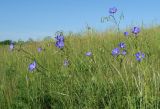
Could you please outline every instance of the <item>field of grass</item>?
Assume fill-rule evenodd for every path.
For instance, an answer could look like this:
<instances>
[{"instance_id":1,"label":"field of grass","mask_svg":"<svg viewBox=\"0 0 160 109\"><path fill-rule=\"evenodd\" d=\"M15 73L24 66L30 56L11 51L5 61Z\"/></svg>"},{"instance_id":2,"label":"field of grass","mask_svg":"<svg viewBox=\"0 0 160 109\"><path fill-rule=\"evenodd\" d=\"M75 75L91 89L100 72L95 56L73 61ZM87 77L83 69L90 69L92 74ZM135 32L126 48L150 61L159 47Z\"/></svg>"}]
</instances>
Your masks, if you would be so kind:
<instances>
[{"instance_id":1,"label":"field of grass","mask_svg":"<svg viewBox=\"0 0 160 109\"><path fill-rule=\"evenodd\" d=\"M26 43L21 46L17 44L12 52L9 50L9 46L0 45L0 109L160 109L160 27L155 27L157 28L143 29L136 37L131 34L126 38L122 33L117 36L115 33L107 32L100 33L96 32L88 32L81 35L68 35L65 39L65 45L62 51L55 47L55 42L51 40L46 41ZM117 47L120 42L125 42L126 45L127 55L115 58L111 53L114 48ZM135 54L140 51L145 52L145 58L140 62L136 61ZM28 69L29 64L33 62L35 59L37 63L37 67L32 73ZM64 61L66 58L69 62L69 66L64 66ZM40 52L36 51L38 47L46 48ZM86 56L85 53L89 51L93 54L90 56Z\"/></svg>"}]
</instances>

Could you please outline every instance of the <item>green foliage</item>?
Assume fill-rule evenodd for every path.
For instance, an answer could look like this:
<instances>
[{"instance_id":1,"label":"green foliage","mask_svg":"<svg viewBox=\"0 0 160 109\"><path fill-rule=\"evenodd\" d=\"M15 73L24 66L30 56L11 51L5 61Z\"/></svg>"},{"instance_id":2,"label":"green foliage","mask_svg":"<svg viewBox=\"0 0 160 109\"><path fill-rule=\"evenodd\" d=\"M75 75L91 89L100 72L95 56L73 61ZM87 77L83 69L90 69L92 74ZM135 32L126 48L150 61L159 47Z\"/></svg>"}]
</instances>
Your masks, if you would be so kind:
<instances>
[{"instance_id":1,"label":"green foliage","mask_svg":"<svg viewBox=\"0 0 160 109\"><path fill-rule=\"evenodd\" d=\"M1 45L9 45L11 41L12 40L3 40L5 41L1 41L0 44Z\"/></svg>"},{"instance_id":2,"label":"green foliage","mask_svg":"<svg viewBox=\"0 0 160 109\"><path fill-rule=\"evenodd\" d=\"M119 35L117 40L116 34L108 32L100 33L92 32L79 36L71 35L65 38L65 46L63 50L57 49L54 45L54 40L47 40L40 42L25 43L19 42L22 44L20 48L17 44L14 51L8 51L8 46L1 46L0 49L0 109L160 109L160 54L160 49L160 28L145 29L139 34L137 38L131 37L126 37L122 35ZM120 41L124 41L127 46L127 54L120 67L119 60L113 58L111 51ZM139 51L143 51L146 55L145 59L140 63L135 60L134 54ZM35 58L38 63L37 68L33 73L28 71L28 66ZM90 57L84 56L87 51L91 51L94 54ZM69 59L69 66L64 66L63 63L65 59ZM43 48L42 52L38 53L37 48L41 46Z\"/></svg>"}]
</instances>

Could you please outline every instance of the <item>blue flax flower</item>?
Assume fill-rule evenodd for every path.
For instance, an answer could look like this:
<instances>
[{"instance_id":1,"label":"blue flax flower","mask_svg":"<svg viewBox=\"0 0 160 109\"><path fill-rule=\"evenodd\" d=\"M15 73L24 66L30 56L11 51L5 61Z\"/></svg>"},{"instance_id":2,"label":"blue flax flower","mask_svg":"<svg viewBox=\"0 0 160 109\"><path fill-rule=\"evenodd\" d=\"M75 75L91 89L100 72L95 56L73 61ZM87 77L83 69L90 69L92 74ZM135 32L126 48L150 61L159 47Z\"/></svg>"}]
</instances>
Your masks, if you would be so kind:
<instances>
[{"instance_id":1,"label":"blue flax flower","mask_svg":"<svg viewBox=\"0 0 160 109\"><path fill-rule=\"evenodd\" d=\"M13 50L14 48L14 44L10 44L10 50Z\"/></svg>"},{"instance_id":2,"label":"blue flax flower","mask_svg":"<svg viewBox=\"0 0 160 109\"><path fill-rule=\"evenodd\" d=\"M42 48L40 46L38 49L38 52L41 52L42 50Z\"/></svg>"},{"instance_id":3,"label":"blue flax flower","mask_svg":"<svg viewBox=\"0 0 160 109\"><path fill-rule=\"evenodd\" d=\"M145 54L141 52L138 52L134 55L136 56L136 60L140 62L140 60L141 62L144 57L145 59Z\"/></svg>"},{"instance_id":4,"label":"blue flax flower","mask_svg":"<svg viewBox=\"0 0 160 109\"><path fill-rule=\"evenodd\" d=\"M115 7L111 7L113 8L109 8L109 13L112 14L116 13L117 12L117 8Z\"/></svg>"},{"instance_id":5,"label":"blue flax flower","mask_svg":"<svg viewBox=\"0 0 160 109\"><path fill-rule=\"evenodd\" d=\"M114 48L112 51L112 55L114 56L118 56L120 53L120 49L118 48Z\"/></svg>"},{"instance_id":6,"label":"blue flax flower","mask_svg":"<svg viewBox=\"0 0 160 109\"><path fill-rule=\"evenodd\" d=\"M128 36L129 34L129 32L124 32L124 36Z\"/></svg>"},{"instance_id":7,"label":"blue flax flower","mask_svg":"<svg viewBox=\"0 0 160 109\"><path fill-rule=\"evenodd\" d=\"M136 35L140 32L140 28L139 27L135 27L132 29L132 33Z\"/></svg>"},{"instance_id":8,"label":"blue flax flower","mask_svg":"<svg viewBox=\"0 0 160 109\"><path fill-rule=\"evenodd\" d=\"M120 48L125 48L126 46L127 45L123 42L119 43L119 45Z\"/></svg>"},{"instance_id":9,"label":"blue flax flower","mask_svg":"<svg viewBox=\"0 0 160 109\"><path fill-rule=\"evenodd\" d=\"M86 52L85 56L86 55L87 56L91 56L92 54L92 52Z\"/></svg>"},{"instance_id":10,"label":"blue flax flower","mask_svg":"<svg viewBox=\"0 0 160 109\"><path fill-rule=\"evenodd\" d=\"M62 41L57 41L55 45L57 47L61 49L64 47L64 42Z\"/></svg>"},{"instance_id":11,"label":"blue flax flower","mask_svg":"<svg viewBox=\"0 0 160 109\"><path fill-rule=\"evenodd\" d=\"M33 71L36 67L36 61L35 61L29 65L29 71Z\"/></svg>"},{"instance_id":12,"label":"blue flax flower","mask_svg":"<svg viewBox=\"0 0 160 109\"><path fill-rule=\"evenodd\" d=\"M64 37L61 33L60 35L58 35L55 37L56 41L56 42L55 46L61 49L64 47Z\"/></svg>"},{"instance_id":13,"label":"blue flax flower","mask_svg":"<svg viewBox=\"0 0 160 109\"><path fill-rule=\"evenodd\" d=\"M14 49L14 44L12 40L9 47L11 51L12 50Z\"/></svg>"},{"instance_id":14,"label":"blue flax flower","mask_svg":"<svg viewBox=\"0 0 160 109\"><path fill-rule=\"evenodd\" d=\"M58 41L63 41L64 43L64 36L62 35L58 35L54 38Z\"/></svg>"},{"instance_id":15,"label":"blue flax flower","mask_svg":"<svg viewBox=\"0 0 160 109\"><path fill-rule=\"evenodd\" d=\"M125 51L124 49L121 53L124 57L127 53L126 49Z\"/></svg>"}]
</instances>

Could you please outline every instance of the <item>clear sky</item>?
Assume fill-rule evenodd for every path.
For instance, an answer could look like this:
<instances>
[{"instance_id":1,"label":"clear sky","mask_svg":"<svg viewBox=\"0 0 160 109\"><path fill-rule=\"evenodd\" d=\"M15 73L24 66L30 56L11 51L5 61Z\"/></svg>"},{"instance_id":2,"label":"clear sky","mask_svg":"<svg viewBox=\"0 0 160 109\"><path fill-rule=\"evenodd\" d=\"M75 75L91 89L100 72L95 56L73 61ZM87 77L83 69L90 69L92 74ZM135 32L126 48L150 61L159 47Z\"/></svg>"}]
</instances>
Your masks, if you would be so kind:
<instances>
[{"instance_id":1,"label":"clear sky","mask_svg":"<svg viewBox=\"0 0 160 109\"><path fill-rule=\"evenodd\" d=\"M75 32L79 32L84 30L87 24L99 30L103 30L110 26L110 23L101 23L100 21L101 17L108 15L108 8L113 7L113 6L117 7L119 12L123 12L126 18L122 22L121 27L125 27L129 25L141 25L143 21L147 25L158 23L160 22L160 0L0 0L0 40L10 39L13 40L17 40L19 39L26 40L29 38L37 39L41 39L47 36L53 36L57 30L62 30L66 33L70 31Z\"/></svg>"}]
</instances>

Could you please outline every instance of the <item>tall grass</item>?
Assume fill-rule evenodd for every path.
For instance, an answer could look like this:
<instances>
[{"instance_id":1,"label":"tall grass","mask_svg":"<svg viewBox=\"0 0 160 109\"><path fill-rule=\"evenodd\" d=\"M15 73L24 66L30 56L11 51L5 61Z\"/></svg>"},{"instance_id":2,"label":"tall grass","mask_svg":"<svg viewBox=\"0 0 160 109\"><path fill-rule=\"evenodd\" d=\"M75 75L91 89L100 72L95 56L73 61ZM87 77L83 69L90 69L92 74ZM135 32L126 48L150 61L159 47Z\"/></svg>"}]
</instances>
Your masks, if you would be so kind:
<instances>
[{"instance_id":1,"label":"tall grass","mask_svg":"<svg viewBox=\"0 0 160 109\"><path fill-rule=\"evenodd\" d=\"M65 37L65 46L63 50L60 50L55 47L53 41L49 41L35 42L22 45L21 50L18 51L21 45L16 45L14 51L9 51L7 46L0 46L0 109L51 109L49 108L58 109L160 109L160 29L158 26L157 28L145 29L135 39L132 35L128 38L120 34L117 39L116 34L106 32L102 33L94 32L88 32L80 36L73 35ZM127 48L127 54L120 65L119 60L114 58L111 54L112 49L115 48L120 41L126 42ZM146 55L145 59L140 63L136 61L134 54L139 51L143 51ZM38 65L36 70L32 73L28 71L28 66L34 59L37 61ZM67 58L69 61L69 66L64 66L62 62ZM45 51L38 53L36 48L41 47L45 48ZM85 56L86 51L90 51L94 54L90 57ZM50 47L47 43L51 43Z\"/></svg>"}]
</instances>

